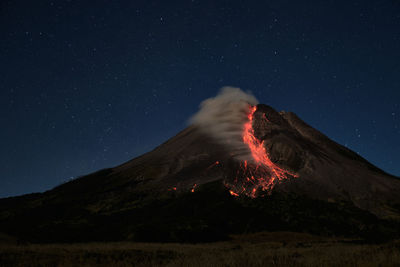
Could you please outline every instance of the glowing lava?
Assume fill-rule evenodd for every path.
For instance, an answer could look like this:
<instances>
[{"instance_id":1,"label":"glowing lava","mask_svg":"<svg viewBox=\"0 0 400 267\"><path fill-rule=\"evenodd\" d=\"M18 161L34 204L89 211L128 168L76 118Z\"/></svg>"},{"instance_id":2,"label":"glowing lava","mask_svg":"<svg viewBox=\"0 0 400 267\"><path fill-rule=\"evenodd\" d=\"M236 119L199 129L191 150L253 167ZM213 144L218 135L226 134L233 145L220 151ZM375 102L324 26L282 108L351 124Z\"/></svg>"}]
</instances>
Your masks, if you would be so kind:
<instances>
[{"instance_id":1,"label":"glowing lava","mask_svg":"<svg viewBox=\"0 0 400 267\"><path fill-rule=\"evenodd\" d=\"M229 190L229 193L234 196L240 196L238 194L231 190Z\"/></svg>"},{"instance_id":2,"label":"glowing lava","mask_svg":"<svg viewBox=\"0 0 400 267\"><path fill-rule=\"evenodd\" d=\"M191 190L192 194L194 192L197 185L198 184L194 184L194 185Z\"/></svg>"},{"instance_id":3,"label":"glowing lava","mask_svg":"<svg viewBox=\"0 0 400 267\"><path fill-rule=\"evenodd\" d=\"M297 175L281 168L271 161L265 148L264 141L261 141L255 137L253 126L254 114L257 108L256 106L251 106L248 116L248 121L244 124L244 128L242 137L244 143L248 145L255 163L245 161L240 164L241 170L238 170L234 185L229 185L231 195L237 196L241 193L254 198L260 190L270 193L276 183L290 177L297 177ZM267 122L271 122L267 119L265 114L263 114L263 117ZM245 177L241 180L238 176Z\"/></svg>"}]
</instances>

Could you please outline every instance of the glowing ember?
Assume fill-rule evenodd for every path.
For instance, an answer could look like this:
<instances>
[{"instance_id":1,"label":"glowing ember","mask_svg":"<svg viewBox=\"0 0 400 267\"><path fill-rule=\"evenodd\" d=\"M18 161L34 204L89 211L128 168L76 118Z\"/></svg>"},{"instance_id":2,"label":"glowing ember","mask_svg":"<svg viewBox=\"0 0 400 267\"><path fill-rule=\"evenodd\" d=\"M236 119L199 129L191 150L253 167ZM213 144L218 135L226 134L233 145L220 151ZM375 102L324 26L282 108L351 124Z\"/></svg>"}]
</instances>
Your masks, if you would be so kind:
<instances>
[{"instance_id":1,"label":"glowing ember","mask_svg":"<svg viewBox=\"0 0 400 267\"><path fill-rule=\"evenodd\" d=\"M257 106L252 106L248 115L248 121L244 124L244 128L242 137L244 143L248 145L255 163L247 162L246 160L240 164L241 170L238 169L237 176L244 176L244 179L235 178L235 185L227 185L231 187L230 194L236 196L240 194L244 194L251 197L256 197L256 195L259 190L270 193L276 183L290 177L297 177L297 175L281 168L271 161L265 148L264 141L261 141L255 137L254 133L253 124L254 114L256 110ZM263 117L268 123L269 121L263 113Z\"/></svg>"},{"instance_id":2,"label":"glowing ember","mask_svg":"<svg viewBox=\"0 0 400 267\"><path fill-rule=\"evenodd\" d=\"M221 162L217 161L215 162L207 168L207 170L213 168L215 166L221 164L219 163Z\"/></svg>"},{"instance_id":3,"label":"glowing ember","mask_svg":"<svg viewBox=\"0 0 400 267\"><path fill-rule=\"evenodd\" d=\"M193 188L191 190L192 194L195 190L195 186L196 188L197 184L194 184Z\"/></svg>"},{"instance_id":4,"label":"glowing ember","mask_svg":"<svg viewBox=\"0 0 400 267\"><path fill-rule=\"evenodd\" d=\"M231 190L229 190L230 194L234 196L238 196L240 195Z\"/></svg>"}]
</instances>

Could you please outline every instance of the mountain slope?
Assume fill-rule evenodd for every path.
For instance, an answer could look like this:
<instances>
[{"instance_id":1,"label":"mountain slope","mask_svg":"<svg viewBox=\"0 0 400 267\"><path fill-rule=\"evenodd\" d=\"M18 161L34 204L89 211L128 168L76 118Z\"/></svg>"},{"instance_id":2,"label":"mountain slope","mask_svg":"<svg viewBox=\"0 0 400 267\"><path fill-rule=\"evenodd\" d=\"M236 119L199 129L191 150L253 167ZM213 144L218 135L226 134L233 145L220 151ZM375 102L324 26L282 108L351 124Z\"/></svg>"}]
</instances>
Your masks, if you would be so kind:
<instances>
[{"instance_id":1,"label":"mountain slope","mask_svg":"<svg viewBox=\"0 0 400 267\"><path fill-rule=\"evenodd\" d=\"M77 179L40 194L34 194L0 200L0 228L2 232L25 240L37 242L115 240L160 241L201 241L220 240L233 233L279 230L302 231L328 235L348 235L374 238L399 235L400 201L400 180L380 170L352 151L336 143L304 122L292 112L277 112L267 105L257 105L249 116L249 133L256 138L252 141L263 154L268 166L261 165L257 160L242 160L237 158L228 143L222 143L197 125L190 126L152 151L114 168L106 169ZM249 153L256 156L250 146Z\"/></svg>"}]
</instances>

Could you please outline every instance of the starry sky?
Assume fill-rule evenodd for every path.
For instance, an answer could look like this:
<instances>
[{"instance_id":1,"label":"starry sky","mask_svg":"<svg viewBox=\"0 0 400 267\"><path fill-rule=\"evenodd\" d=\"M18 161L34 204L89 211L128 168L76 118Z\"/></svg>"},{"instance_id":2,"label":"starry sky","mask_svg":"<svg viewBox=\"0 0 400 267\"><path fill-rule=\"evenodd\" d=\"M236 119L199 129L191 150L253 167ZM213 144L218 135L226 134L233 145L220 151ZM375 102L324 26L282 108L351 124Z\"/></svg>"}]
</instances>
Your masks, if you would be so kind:
<instances>
[{"instance_id":1,"label":"starry sky","mask_svg":"<svg viewBox=\"0 0 400 267\"><path fill-rule=\"evenodd\" d=\"M196 112L201 101L216 94L222 86L229 85L252 91L259 101L280 110L293 111L308 123L334 140L348 147L389 173L400 177L400 1L289 1L285 0L267 1L149 1L45 1L14 0L0 2L0 123L1 161L0 197L43 191L76 177L104 168L115 166L152 149L186 127L188 118Z\"/></svg>"}]
</instances>

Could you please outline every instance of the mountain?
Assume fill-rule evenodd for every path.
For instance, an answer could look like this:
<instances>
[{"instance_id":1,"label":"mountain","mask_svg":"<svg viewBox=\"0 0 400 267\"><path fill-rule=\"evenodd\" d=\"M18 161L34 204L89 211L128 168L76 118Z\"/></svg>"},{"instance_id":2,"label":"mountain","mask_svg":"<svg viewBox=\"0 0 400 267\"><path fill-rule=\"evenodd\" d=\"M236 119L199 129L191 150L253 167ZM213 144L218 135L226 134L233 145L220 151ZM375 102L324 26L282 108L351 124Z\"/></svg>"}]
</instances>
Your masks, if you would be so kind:
<instances>
[{"instance_id":1,"label":"mountain","mask_svg":"<svg viewBox=\"0 0 400 267\"><path fill-rule=\"evenodd\" d=\"M277 112L271 107L263 104L253 105L246 104L247 110L241 123L240 146L233 142L227 133L225 139L222 134L226 129L219 131L209 131L201 123L193 124L153 150L116 167L102 170L73 180L46 192L0 199L0 231L22 241L37 242L73 242L122 240L145 241L182 241L197 242L227 239L230 234L282 230L327 235L351 236L374 240L396 237L400 236L400 179L384 172L347 148L333 141L304 122L292 112ZM225 119L225 114L218 123L219 127Z\"/></svg>"}]
</instances>

